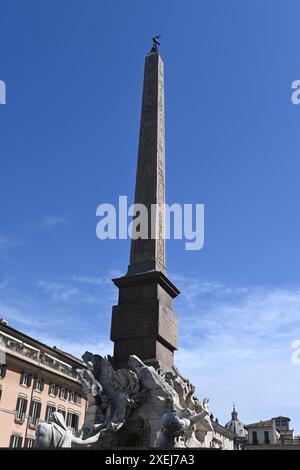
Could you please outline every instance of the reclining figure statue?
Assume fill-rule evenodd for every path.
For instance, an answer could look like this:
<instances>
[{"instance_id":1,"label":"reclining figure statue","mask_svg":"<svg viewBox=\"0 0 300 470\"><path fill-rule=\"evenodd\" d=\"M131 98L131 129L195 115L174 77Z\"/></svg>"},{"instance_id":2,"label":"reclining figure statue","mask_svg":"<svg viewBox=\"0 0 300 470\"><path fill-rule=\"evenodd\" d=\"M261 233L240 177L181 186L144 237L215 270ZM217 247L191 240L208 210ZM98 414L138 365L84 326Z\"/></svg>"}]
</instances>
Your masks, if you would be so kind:
<instances>
[{"instance_id":1,"label":"reclining figure statue","mask_svg":"<svg viewBox=\"0 0 300 470\"><path fill-rule=\"evenodd\" d=\"M92 444L96 442L99 438L100 432L89 438L84 440L78 437L75 437L72 432L67 426L65 422L64 417L61 413L57 412L53 412L50 418L48 423L39 423L36 433L35 446L37 448L71 448L72 444L79 445L87 446Z\"/></svg>"},{"instance_id":2,"label":"reclining figure statue","mask_svg":"<svg viewBox=\"0 0 300 470\"><path fill-rule=\"evenodd\" d=\"M213 427L211 423L208 404L208 399L204 399L201 405L202 410L200 413L194 414L186 418L181 418L172 412L165 413L162 418L162 427L156 443L156 447L161 448L171 448L186 447L186 440L191 439L196 429L197 425L206 432L213 431Z\"/></svg>"}]
</instances>

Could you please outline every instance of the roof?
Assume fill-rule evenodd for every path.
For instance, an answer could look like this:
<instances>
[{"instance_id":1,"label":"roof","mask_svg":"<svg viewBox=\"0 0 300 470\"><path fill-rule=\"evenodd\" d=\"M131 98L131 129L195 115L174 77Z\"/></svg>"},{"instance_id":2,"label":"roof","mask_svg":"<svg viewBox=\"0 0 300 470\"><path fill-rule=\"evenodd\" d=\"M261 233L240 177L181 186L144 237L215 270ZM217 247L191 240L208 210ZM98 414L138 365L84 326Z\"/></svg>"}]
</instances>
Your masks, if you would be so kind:
<instances>
[{"instance_id":1,"label":"roof","mask_svg":"<svg viewBox=\"0 0 300 470\"><path fill-rule=\"evenodd\" d=\"M230 431L230 430L223 426L218 422L214 420L211 420L211 421L214 431L231 439L233 439L236 437L235 434Z\"/></svg>"},{"instance_id":2,"label":"roof","mask_svg":"<svg viewBox=\"0 0 300 470\"><path fill-rule=\"evenodd\" d=\"M238 437L243 439L247 437L247 432L245 428L243 423L238 419L238 414L235 408L235 405L233 405L233 410L231 414L231 420L225 424L225 427L230 431L234 433Z\"/></svg>"},{"instance_id":3,"label":"roof","mask_svg":"<svg viewBox=\"0 0 300 470\"><path fill-rule=\"evenodd\" d=\"M45 348L61 356L66 357L64 358L70 361L70 360L76 363L82 367L84 365L82 360L66 352L61 350L56 347L52 347L16 329L4 323L0 322L0 330L1 330L5 332L9 332L13 335L16 335L20 337L24 338L25 341L30 341L39 346L42 348Z\"/></svg>"},{"instance_id":4,"label":"roof","mask_svg":"<svg viewBox=\"0 0 300 470\"><path fill-rule=\"evenodd\" d=\"M291 421L291 419L289 417L281 416L282 415L272 418L274 420L280 420L278 419L283 420L283 419L286 420Z\"/></svg>"},{"instance_id":5,"label":"roof","mask_svg":"<svg viewBox=\"0 0 300 470\"><path fill-rule=\"evenodd\" d=\"M270 427L274 426L274 419L269 419L271 420L262 421L246 425L245 424L245 428L260 427Z\"/></svg>"}]
</instances>

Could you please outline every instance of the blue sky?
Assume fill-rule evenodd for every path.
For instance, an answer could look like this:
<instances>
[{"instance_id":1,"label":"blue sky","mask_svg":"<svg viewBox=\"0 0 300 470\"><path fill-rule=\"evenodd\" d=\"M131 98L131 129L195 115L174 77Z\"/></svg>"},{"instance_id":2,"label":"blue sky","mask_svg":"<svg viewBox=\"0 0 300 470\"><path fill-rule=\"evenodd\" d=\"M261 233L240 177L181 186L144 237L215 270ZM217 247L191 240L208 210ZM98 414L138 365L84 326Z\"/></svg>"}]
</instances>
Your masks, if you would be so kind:
<instances>
[{"instance_id":1,"label":"blue sky","mask_svg":"<svg viewBox=\"0 0 300 470\"><path fill-rule=\"evenodd\" d=\"M180 348L176 356L176 364L195 383L199 397L210 396L212 412L224 423L228 419L234 400L244 423L280 414L291 416L295 429L300 432L299 390L300 368L291 363L291 341L300 338L299 201L300 107L291 104L291 82L300 78L298 42L300 5L296 0L240 0L166 1L157 3L143 1L49 0L2 1L0 5L1 79L7 84L7 104L0 107L0 314L8 318L11 325L52 345L59 345L62 333L64 349L80 355L87 349L102 353L112 352L109 337L111 307L117 300L117 291L109 279L126 272L129 256L129 240L101 241L96 238L96 207L103 202L116 203L120 194L133 200L144 56L149 51L152 34L162 33L161 52L165 66L167 203L205 203L205 245L202 251L185 251L183 241L169 241L167 247L167 271L182 293L174 305L180 321Z\"/></svg>"}]
</instances>

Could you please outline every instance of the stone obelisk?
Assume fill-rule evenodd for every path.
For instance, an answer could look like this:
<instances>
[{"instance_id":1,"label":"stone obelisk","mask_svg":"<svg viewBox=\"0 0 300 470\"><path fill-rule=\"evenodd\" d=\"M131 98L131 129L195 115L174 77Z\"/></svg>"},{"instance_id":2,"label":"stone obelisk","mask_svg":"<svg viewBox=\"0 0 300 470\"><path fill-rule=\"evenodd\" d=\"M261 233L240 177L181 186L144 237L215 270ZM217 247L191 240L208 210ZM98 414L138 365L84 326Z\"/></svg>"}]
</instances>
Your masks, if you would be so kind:
<instances>
[{"instance_id":1,"label":"stone obelisk","mask_svg":"<svg viewBox=\"0 0 300 470\"><path fill-rule=\"evenodd\" d=\"M178 345L178 323L172 307L172 301L179 293L178 289L169 281L166 272L165 229L165 215L164 211L165 195L165 137L164 114L164 65L155 43L151 51L145 58L144 83L140 127L138 157L135 194L135 204L143 204L148 210L148 238L139 238L131 240L130 262L126 276L112 280L119 289L118 305L113 307L111 330L111 338L114 343L114 359L122 364L130 354L135 354L143 360L149 360L158 361L170 367L173 365L173 355ZM151 216L151 205L156 205L157 210L153 211Z\"/></svg>"}]
</instances>

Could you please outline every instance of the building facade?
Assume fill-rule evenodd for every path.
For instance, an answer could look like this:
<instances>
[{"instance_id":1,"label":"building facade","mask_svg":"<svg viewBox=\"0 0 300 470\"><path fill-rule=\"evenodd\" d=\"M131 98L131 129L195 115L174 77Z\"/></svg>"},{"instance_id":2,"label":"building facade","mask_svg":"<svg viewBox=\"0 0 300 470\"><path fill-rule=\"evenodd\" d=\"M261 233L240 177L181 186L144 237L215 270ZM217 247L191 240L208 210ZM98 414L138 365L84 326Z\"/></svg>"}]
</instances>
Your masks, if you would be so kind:
<instances>
[{"instance_id":1,"label":"building facade","mask_svg":"<svg viewBox=\"0 0 300 470\"><path fill-rule=\"evenodd\" d=\"M214 448L222 450L235 450L235 435L229 430L225 427L220 424L217 420L211 419L214 432L208 432L206 438L209 444L207 447Z\"/></svg>"},{"instance_id":2,"label":"building facade","mask_svg":"<svg viewBox=\"0 0 300 470\"><path fill-rule=\"evenodd\" d=\"M52 348L10 327L5 320L0 320L0 447L33 447L36 429L39 422L47 422L52 412L59 411L64 415L67 424L75 434L81 429L84 421L87 403L82 391L81 385L77 377L76 369L83 367L83 363L78 359L56 348Z\"/></svg>"},{"instance_id":3,"label":"building facade","mask_svg":"<svg viewBox=\"0 0 300 470\"><path fill-rule=\"evenodd\" d=\"M278 416L265 421L260 421L255 423L249 424L245 426L248 431L248 440L245 447L247 450L266 449L300 450L300 437L295 435L293 429L290 429L290 418L281 416Z\"/></svg>"}]
</instances>

